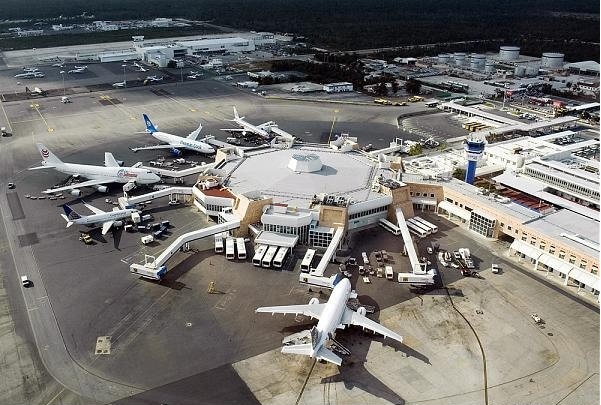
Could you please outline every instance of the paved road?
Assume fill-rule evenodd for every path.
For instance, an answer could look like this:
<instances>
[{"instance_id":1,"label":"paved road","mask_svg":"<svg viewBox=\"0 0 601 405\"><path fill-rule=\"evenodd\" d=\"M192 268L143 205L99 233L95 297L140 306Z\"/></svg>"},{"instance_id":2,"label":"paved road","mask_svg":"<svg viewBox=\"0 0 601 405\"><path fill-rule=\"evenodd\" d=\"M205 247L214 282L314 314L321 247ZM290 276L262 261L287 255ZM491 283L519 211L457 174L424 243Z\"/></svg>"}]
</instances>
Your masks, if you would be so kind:
<instances>
[{"instance_id":1,"label":"paved road","mask_svg":"<svg viewBox=\"0 0 601 405\"><path fill-rule=\"evenodd\" d=\"M24 243L26 232L22 220L14 220L8 202L7 194L2 194L0 198L0 211L6 234L12 268L6 270L8 276L18 280L21 275L27 274L34 283L33 287L21 290L35 341L43 363L52 376L60 383L79 395L89 398L95 402L106 403L141 392L138 388L105 379L90 373L73 360L64 343L63 338L44 285L44 280L39 270L39 265L34 254L32 247ZM13 173L15 161L11 143L0 150L0 177L5 179ZM0 184L1 189L6 190L6 184Z\"/></svg>"}]
</instances>

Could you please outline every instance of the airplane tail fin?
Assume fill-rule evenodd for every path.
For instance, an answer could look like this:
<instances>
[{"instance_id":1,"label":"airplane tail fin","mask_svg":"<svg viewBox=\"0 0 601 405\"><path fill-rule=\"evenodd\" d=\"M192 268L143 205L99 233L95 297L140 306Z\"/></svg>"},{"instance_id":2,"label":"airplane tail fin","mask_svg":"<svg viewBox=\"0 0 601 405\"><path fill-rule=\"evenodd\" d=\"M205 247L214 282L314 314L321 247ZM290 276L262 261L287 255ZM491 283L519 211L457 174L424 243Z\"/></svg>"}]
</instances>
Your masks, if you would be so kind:
<instances>
[{"instance_id":1,"label":"airplane tail fin","mask_svg":"<svg viewBox=\"0 0 601 405\"><path fill-rule=\"evenodd\" d=\"M235 106L233 106L233 110L235 119L243 119L246 117L240 117Z\"/></svg>"},{"instance_id":2,"label":"airplane tail fin","mask_svg":"<svg viewBox=\"0 0 601 405\"><path fill-rule=\"evenodd\" d=\"M69 223L70 222L72 223L73 220L81 218L81 216L68 205L66 204L65 204L62 206L65 213L66 214L62 217L67 219L68 225L66 226L70 226Z\"/></svg>"},{"instance_id":3,"label":"airplane tail fin","mask_svg":"<svg viewBox=\"0 0 601 405\"><path fill-rule=\"evenodd\" d=\"M189 134L187 138L191 140L197 140L197 139L199 135L202 130L202 125L200 122L198 128Z\"/></svg>"},{"instance_id":4,"label":"airplane tail fin","mask_svg":"<svg viewBox=\"0 0 601 405\"><path fill-rule=\"evenodd\" d=\"M145 123L147 132L153 134L151 133L157 132L157 129L146 114L143 114L143 116Z\"/></svg>"},{"instance_id":5,"label":"airplane tail fin","mask_svg":"<svg viewBox=\"0 0 601 405\"><path fill-rule=\"evenodd\" d=\"M41 143L37 143L36 145L40 154L42 157L43 164L47 164L51 165L62 164L63 162L58 158L46 147L42 144Z\"/></svg>"}]
</instances>

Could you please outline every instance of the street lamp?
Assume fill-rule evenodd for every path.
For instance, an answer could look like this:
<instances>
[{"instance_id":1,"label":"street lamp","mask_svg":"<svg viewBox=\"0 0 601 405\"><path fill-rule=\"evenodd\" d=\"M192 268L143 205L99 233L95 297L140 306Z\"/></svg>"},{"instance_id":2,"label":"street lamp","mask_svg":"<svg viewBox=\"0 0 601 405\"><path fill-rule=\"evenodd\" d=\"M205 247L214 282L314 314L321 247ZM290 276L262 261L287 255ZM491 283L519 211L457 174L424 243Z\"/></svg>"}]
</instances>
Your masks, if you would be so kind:
<instances>
[{"instance_id":1,"label":"street lamp","mask_svg":"<svg viewBox=\"0 0 601 405\"><path fill-rule=\"evenodd\" d=\"M123 70L123 75L124 79L123 84L124 82L124 87L125 89L127 84L126 81L126 69L127 65L126 64L122 64Z\"/></svg>"},{"instance_id":2,"label":"street lamp","mask_svg":"<svg viewBox=\"0 0 601 405\"><path fill-rule=\"evenodd\" d=\"M336 114L340 111L337 109L334 110L334 115L330 131L328 139L328 146L329 146L333 130L336 119Z\"/></svg>"},{"instance_id":3,"label":"street lamp","mask_svg":"<svg viewBox=\"0 0 601 405\"><path fill-rule=\"evenodd\" d=\"M65 83L65 72L66 71L62 70L58 73L60 73L62 77L63 87L63 96L67 95L66 94Z\"/></svg>"},{"instance_id":4,"label":"street lamp","mask_svg":"<svg viewBox=\"0 0 601 405\"><path fill-rule=\"evenodd\" d=\"M181 81L183 84L183 62L180 66L180 75Z\"/></svg>"}]
</instances>

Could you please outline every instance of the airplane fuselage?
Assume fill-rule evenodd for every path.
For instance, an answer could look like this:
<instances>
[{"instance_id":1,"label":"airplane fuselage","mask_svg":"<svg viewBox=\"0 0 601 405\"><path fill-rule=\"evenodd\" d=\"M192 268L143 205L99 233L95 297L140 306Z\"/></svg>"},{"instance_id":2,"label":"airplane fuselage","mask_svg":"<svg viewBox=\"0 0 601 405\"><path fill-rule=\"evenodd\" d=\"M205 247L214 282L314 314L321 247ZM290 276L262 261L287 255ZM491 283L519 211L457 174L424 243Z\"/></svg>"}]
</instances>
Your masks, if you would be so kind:
<instances>
[{"instance_id":1,"label":"airplane fuselage","mask_svg":"<svg viewBox=\"0 0 601 405\"><path fill-rule=\"evenodd\" d=\"M111 221L115 221L131 217L132 213L139 212L135 209L126 209L122 210L114 211L98 214L94 214L72 220L70 221L78 225L92 225L101 224L105 222Z\"/></svg>"},{"instance_id":2,"label":"airplane fuselage","mask_svg":"<svg viewBox=\"0 0 601 405\"><path fill-rule=\"evenodd\" d=\"M135 182L137 184L153 184L160 180L155 174L145 169L126 167L108 167L70 163L52 164L54 169L62 173L70 175L79 176L92 180L103 179L111 179L112 182L121 183Z\"/></svg>"},{"instance_id":3,"label":"airplane fuselage","mask_svg":"<svg viewBox=\"0 0 601 405\"><path fill-rule=\"evenodd\" d=\"M319 336L318 340L313 342L313 351L310 357L315 357L320 348L322 347L342 322L342 318L345 312L346 304L349 298L351 291L351 286L350 282L347 278L343 278L335 286L329 299L328 300L316 327Z\"/></svg>"},{"instance_id":4,"label":"airplane fuselage","mask_svg":"<svg viewBox=\"0 0 601 405\"><path fill-rule=\"evenodd\" d=\"M187 149L206 154L212 154L215 152L213 147L206 143L201 141L195 140L190 139L166 133L157 131L150 134L157 139L165 143L178 146L183 145Z\"/></svg>"},{"instance_id":5,"label":"airplane fuselage","mask_svg":"<svg viewBox=\"0 0 601 405\"><path fill-rule=\"evenodd\" d=\"M235 118L234 121L235 122L241 127L249 132L251 132L266 138L270 135L264 130L258 127L247 122L241 118Z\"/></svg>"}]
</instances>

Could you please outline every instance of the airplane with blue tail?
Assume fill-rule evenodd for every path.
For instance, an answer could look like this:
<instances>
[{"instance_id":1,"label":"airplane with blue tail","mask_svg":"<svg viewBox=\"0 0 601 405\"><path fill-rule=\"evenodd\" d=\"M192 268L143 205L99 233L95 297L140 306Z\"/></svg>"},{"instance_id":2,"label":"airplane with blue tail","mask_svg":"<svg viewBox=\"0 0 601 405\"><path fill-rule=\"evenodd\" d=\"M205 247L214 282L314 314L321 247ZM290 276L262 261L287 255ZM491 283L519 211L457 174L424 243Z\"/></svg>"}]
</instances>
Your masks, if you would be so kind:
<instances>
[{"instance_id":1,"label":"airplane with blue tail","mask_svg":"<svg viewBox=\"0 0 601 405\"><path fill-rule=\"evenodd\" d=\"M79 225L94 226L102 224L102 235L104 235L114 226L121 226L124 219L131 218L133 213L139 213L140 211L136 209L126 208L128 209L120 209L116 208L112 211L106 212L82 201L84 205L94 213L93 215L82 216L65 203L63 206L64 214L60 214L67 223L67 228L75 224Z\"/></svg>"},{"instance_id":2,"label":"airplane with blue tail","mask_svg":"<svg viewBox=\"0 0 601 405\"><path fill-rule=\"evenodd\" d=\"M215 149L210 145L202 140L197 139L202 129L202 124L199 124L198 128L190 133L187 137L183 137L159 131L146 114L143 114L143 118L146 126L146 132L155 138L165 143L160 145L133 148L129 148L135 152L143 150L169 149L175 156L181 156L182 152L181 150L185 149L205 154L211 154L215 153Z\"/></svg>"}]
</instances>

